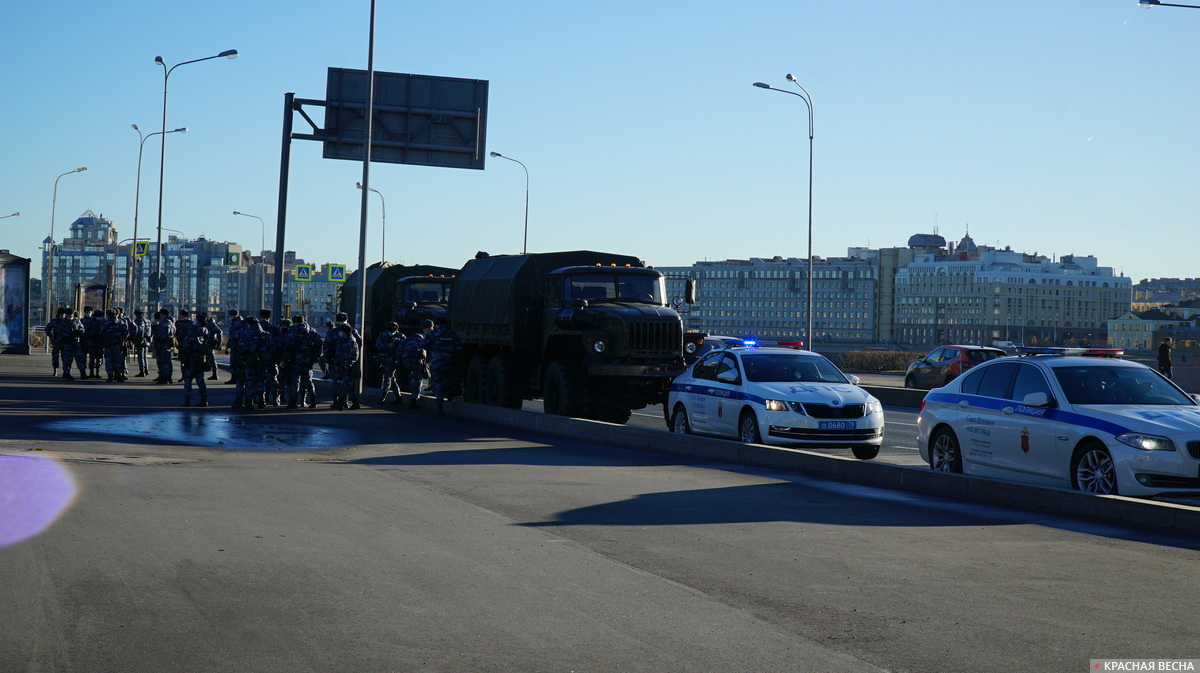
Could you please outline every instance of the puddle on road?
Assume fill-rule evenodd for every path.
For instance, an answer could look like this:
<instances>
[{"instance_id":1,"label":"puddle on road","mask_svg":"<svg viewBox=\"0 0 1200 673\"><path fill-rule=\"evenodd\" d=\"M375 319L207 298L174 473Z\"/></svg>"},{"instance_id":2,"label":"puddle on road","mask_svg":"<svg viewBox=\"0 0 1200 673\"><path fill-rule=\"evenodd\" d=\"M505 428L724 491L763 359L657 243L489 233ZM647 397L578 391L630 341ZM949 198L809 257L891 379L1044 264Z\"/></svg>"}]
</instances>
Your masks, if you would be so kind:
<instances>
[{"instance_id":1,"label":"puddle on road","mask_svg":"<svg viewBox=\"0 0 1200 673\"><path fill-rule=\"evenodd\" d=\"M352 431L295 424L259 423L236 415L207 413L196 411L170 411L136 416L124 416L56 421L42 425L45 429L111 437L115 436L138 437L162 441L234 450L307 450L356 444Z\"/></svg>"}]
</instances>

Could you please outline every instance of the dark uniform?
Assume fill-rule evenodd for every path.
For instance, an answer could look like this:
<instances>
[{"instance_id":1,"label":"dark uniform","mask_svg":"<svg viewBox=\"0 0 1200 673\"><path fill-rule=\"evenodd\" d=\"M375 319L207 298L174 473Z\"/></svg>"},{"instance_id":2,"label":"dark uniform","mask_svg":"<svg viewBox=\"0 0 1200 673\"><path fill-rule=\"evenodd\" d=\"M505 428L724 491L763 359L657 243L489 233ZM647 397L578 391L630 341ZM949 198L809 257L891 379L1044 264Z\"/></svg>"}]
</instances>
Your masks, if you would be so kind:
<instances>
[{"instance_id":1,"label":"dark uniform","mask_svg":"<svg viewBox=\"0 0 1200 673\"><path fill-rule=\"evenodd\" d=\"M284 337L282 364L285 370L288 398L288 408L297 408L306 404L310 408L316 408L316 391L312 376L313 365L321 355L323 342L320 334L307 323L303 316L294 316L293 324Z\"/></svg>"},{"instance_id":2,"label":"dark uniform","mask_svg":"<svg viewBox=\"0 0 1200 673\"><path fill-rule=\"evenodd\" d=\"M443 318L439 325L426 339L426 350L428 354L432 388L434 392L438 413L442 413L444 400L452 398L457 394L458 368L463 345L461 340Z\"/></svg>"},{"instance_id":3,"label":"dark uniform","mask_svg":"<svg viewBox=\"0 0 1200 673\"><path fill-rule=\"evenodd\" d=\"M161 311L157 314L158 321L153 328L152 345L159 377L155 378L155 383L166 384L171 382L173 375L172 351L175 345L176 331L176 325L167 311Z\"/></svg>"},{"instance_id":4,"label":"dark uniform","mask_svg":"<svg viewBox=\"0 0 1200 673\"><path fill-rule=\"evenodd\" d=\"M199 401L196 406L203 407L208 406L206 384L204 375L207 370L207 359L211 353L212 334L202 313L201 318L193 323L189 321L190 327L188 333L179 339L179 355L184 386L184 398L182 406L190 406L193 380L199 391Z\"/></svg>"}]
</instances>

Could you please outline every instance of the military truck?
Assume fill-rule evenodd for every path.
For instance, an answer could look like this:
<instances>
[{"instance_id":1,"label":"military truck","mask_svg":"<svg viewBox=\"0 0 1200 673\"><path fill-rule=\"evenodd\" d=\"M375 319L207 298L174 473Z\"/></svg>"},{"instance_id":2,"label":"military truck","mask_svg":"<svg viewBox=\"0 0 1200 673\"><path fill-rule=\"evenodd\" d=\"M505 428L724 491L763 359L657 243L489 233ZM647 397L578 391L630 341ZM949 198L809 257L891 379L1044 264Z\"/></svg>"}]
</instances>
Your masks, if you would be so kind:
<instances>
[{"instance_id":1,"label":"military truck","mask_svg":"<svg viewBox=\"0 0 1200 673\"><path fill-rule=\"evenodd\" d=\"M381 372L375 361L375 340L386 328L389 322L396 322L402 332L408 333L417 328L424 319L436 320L445 316L455 269L437 266L419 265L410 266L398 265L383 266L374 265L367 270L367 301L364 339L363 372L365 386L378 387L381 381ZM358 288L357 271L349 276L341 293L341 311L351 316L357 315L357 296Z\"/></svg>"},{"instance_id":2,"label":"military truck","mask_svg":"<svg viewBox=\"0 0 1200 673\"><path fill-rule=\"evenodd\" d=\"M633 256L587 251L570 251L520 255L479 256L466 263L455 279L448 313L453 327L462 340L467 364L462 386L465 400L519 409L523 399L543 398L546 413L625 423L634 409L665 402L672 379L684 369L682 320L677 312L666 304L664 276Z\"/></svg>"}]
</instances>

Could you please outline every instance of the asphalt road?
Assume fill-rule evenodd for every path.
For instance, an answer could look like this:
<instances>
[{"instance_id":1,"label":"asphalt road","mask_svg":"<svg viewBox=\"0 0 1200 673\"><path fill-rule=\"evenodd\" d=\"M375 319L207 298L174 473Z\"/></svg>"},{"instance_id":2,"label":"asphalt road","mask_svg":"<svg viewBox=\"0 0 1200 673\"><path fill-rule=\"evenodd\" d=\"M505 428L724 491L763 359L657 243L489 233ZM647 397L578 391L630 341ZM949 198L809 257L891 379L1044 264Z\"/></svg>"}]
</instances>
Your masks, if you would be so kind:
<instances>
[{"instance_id":1,"label":"asphalt road","mask_svg":"<svg viewBox=\"0 0 1200 673\"><path fill-rule=\"evenodd\" d=\"M1083 670L1093 658L1200 658L1193 620L1200 595L1200 541L730 464L680 461L672 456L544 436L396 407L355 412L267 410L243 415L222 408L178 410L179 386L52 381L36 372L36 357L0 356L0 550L0 671L320 671L1050 671ZM215 386L214 401L227 406L232 386ZM300 450L314 436L324 448Z\"/></svg>"}]
</instances>

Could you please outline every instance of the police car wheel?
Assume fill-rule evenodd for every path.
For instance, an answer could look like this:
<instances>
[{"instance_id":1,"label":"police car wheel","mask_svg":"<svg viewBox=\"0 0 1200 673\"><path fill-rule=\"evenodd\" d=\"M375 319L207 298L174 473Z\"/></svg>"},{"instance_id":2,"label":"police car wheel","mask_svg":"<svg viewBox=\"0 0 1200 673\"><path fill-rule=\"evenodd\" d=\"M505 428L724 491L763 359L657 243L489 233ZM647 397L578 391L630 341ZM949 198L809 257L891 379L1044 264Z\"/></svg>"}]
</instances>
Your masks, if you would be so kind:
<instances>
[{"instance_id":1,"label":"police car wheel","mask_svg":"<svg viewBox=\"0 0 1200 673\"><path fill-rule=\"evenodd\" d=\"M1107 448L1098 443L1089 443L1080 448L1077 452L1072 463L1073 486L1079 491L1096 494L1109 495L1118 495L1115 465Z\"/></svg>"},{"instance_id":2,"label":"police car wheel","mask_svg":"<svg viewBox=\"0 0 1200 673\"><path fill-rule=\"evenodd\" d=\"M963 471L961 450L956 437L952 431L946 428L936 430L930 440L930 466L932 470L943 472L961 474Z\"/></svg>"},{"instance_id":3,"label":"police car wheel","mask_svg":"<svg viewBox=\"0 0 1200 673\"><path fill-rule=\"evenodd\" d=\"M876 458L880 450L879 446L869 446L857 446L851 447L852 454L859 460L870 460Z\"/></svg>"},{"instance_id":4,"label":"police car wheel","mask_svg":"<svg viewBox=\"0 0 1200 673\"><path fill-rule=\"evenodd\" d=\"M739 437L742 443L753 444L761 444L761 439L756 416L751 411L747 410L742 413L739 422Z\"/></svg>"},{"instance_id":5,"label":"police car wheel","mask_svg":"<svg viewBox=\"0 0 1200 673\"><path fill-rule=\"evenodd\" d=\"M687 435L692 434L686 411L682 405L677 405L672 415L670 429L674 433Z\"/></svg>"}]
</instances>

